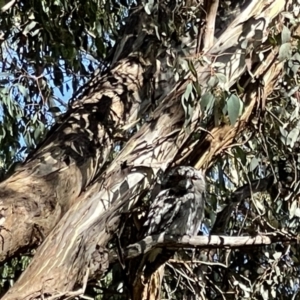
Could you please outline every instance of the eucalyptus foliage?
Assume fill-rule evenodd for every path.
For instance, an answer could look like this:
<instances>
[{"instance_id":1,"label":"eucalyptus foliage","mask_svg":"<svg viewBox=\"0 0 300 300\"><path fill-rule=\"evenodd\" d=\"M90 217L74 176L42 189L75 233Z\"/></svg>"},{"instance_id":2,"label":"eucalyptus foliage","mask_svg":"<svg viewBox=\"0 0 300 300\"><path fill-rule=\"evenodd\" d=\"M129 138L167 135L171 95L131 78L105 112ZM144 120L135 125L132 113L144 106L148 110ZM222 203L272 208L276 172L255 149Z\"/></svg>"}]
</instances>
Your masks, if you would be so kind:
<instances>
[{"instance_id":1,"label":"eucalyptus foliage","mask_svg":"<svg viewBox=\"0 0 300 300\"><path fill-rule=\"evenodd\" d=\"M109 62L107 58L116 39L121 22L127 14L130 2L83 1L36 1L21 1L1 2L0 33L1 46L0 51L0 162L2 168L7 169L14 161L22 161L28 152L35 147L59 115L67 109L67 100L83 85L98 66L104 70Z\"/></svg>"}]
</instances>

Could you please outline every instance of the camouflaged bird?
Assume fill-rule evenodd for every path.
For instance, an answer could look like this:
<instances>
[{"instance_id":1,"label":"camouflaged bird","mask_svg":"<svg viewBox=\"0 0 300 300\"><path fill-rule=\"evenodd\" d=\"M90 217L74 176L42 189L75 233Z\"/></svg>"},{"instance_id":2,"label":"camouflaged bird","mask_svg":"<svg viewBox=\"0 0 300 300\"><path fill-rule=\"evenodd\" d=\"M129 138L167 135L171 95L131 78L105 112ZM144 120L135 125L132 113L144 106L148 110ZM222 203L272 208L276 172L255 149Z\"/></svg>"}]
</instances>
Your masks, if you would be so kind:
<instances>
[{"instance_id":1,"label":"camouflaged bird","mask_svg":"<svg viewBox=\"0 0 300 300\"><path fill-rule=\"evenodd\" d=\"M180 166L172 169L165 177L162 183L162 190L156 197L150 207L147 220L144 225L145 232L145 236L158 235L163 234L177 236L192 235L197 235L202 221L204 217L205 201L205 179L202 172L188 166ZM151 275L157 268L168 260L174 253L174 251L160 248L157 248L150 252L148 256L144 274L147 276Z\"/></svg>"}]
</instances>

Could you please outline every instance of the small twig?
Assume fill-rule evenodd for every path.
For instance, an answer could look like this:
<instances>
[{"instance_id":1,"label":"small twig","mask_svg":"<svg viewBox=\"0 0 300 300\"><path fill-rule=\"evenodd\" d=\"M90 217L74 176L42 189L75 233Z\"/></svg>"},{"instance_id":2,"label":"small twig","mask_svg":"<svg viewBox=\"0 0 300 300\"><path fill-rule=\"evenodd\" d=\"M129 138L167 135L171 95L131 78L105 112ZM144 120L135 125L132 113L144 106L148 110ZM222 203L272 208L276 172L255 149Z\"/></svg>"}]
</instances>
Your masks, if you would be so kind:
<instances>
[{"instance_id":1,"label":"small twig","mask_svg":"<svg viewBox=\"0 0 300 300\"><path fill-rule=\"evenodd\" d=\"M170 293L171 295L175 293L178 288L178 287L180 283L181 275L179 275L176 282L175 289L174 287L173 291L170 291ZM174 273L176 273L176 269L171 265L168 265L169 267L173 269Z\"/></svg>"},{"instance_id":2,"label":"small twig","mask_svg":"<svg viewBox=\"0 0 300 300\"><path fill-rule=\"evenodd\" d=\"M195 291L191 283L191 282L196 283L196 281L183 272L181 270L177 269L176 270L172 267L176 272L177 273L182 277L186 279L189 285L189 287L187 288L191 289L189 290L195 294ZM168 263L167 264L170 268L170 264Z\"/></svg>"},{"instance_id":3,"label":"small twig","mask_svg":"<svg viewBox=\"0 0 300 300\"><path fill-rule=\"evenodd\" d=\"M208 276L206 276L206 278L215 288L221 295L223 299L223 300L227 300L226 299L223 292L222 291L219 287L210 280Z\"/></svg>"},{"instance_id":4,"label":"small twig","mask_svg":"<svg viewBox=\"0 0 300 300\"><path fill-rule=\"evenodd\" d=\"M187 263L192 264L199 264L211 266L220 266L225 268L229 268L227 267L229 266L218 262L211 262L196 260L187 260L181 261L183 260L170 259L169 261L170 263L181 264Z\"/></svg>"}]
</instances>

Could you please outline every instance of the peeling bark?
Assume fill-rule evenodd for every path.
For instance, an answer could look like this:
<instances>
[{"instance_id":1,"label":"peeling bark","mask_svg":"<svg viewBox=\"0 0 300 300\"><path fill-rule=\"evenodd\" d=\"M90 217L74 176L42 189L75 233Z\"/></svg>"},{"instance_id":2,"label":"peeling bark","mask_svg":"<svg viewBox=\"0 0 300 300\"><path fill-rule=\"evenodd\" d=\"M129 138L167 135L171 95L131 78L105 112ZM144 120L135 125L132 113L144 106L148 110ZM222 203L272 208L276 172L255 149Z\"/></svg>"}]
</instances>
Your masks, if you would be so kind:
<instances>
[{"instance_id":1,"label":"peeling bark","mask_svg":"<svg viewBox=\"0 0 300 300\"><path fill-rule=\"evenodd\" d=\"M42 240L49 232L61 217L69 208L79 195L95 177L107 159L117 135L123 134L123 127L136 121L141 111L146 108L149 100L141 88L144 88L145 72L152 66L152 62L143 60L135 56L131 56L121 61L105 76L96 76L90 84L90 94L73 103L68 112L50 132L48 137L17 171L5 181L0 184L0 198L1 224L4 228L0 231L3 239L0 261L2 261L23 247Z\"/></svg>"},{"instance_id":2,"label":"peeling bark","mask_svg":"<svg viewBox=\"0 0 300 300\"><path fill-rule=\"evenodd\" d=\"M151 106L155 100L169 92L175 84L168 73L162 71L165 66L165 62L160 62L161 57L156 55L159 48L155 46L155 41L150 41L151 51L146 51L148 44L147 40L148 36L144 26L149 27L149 16L144 12L140 10L132 15L119 47L115 51L111 68L105 75L95 73L92 80L81 91L76 100L71 103L68 111L51 130L46 138L13 175L0 184L1 236L2 234L0 261L4 260L27 247L40 244L69 208L77 201L79 196L96 177L101 171L107 161L115 143L119 141L124 142L128 139L127 133ZM133 31L129 38L128 34Z\"/></svg>"},{"instance_id":3,"label":"peeling bark","mask_svg":"<svg viewBox=\"0 0 300 300\"><path fill-rule=\"evenodd\" d=\"M152 118L151 122L145 124L130 140L117 158L105 172L105 178L98 193L94 191L92 198L82 199L79 203L72 206L48 237L37 252L28 270L24 272L18 282L4 298L11 299L15 297L27 299L39 297L44 294L55 295L57 291L68 291L72 290L76 282L81 282L85 271L87 267L98 271L96 275L90 272L90 276L99 275L99 265L89 265L91 258L99 248L105 247L115 232L115 227L111 232L110 223L118 222L122 212L129 211L135 204L140 193L150 187L160 169L164 170L176 154L182 143L187 136L186 130L181 130L184 120L180 99L173 101L166 99L158 108ZM127 169L121 171L121 166L123 161L127 161ZM197 117L194 122L193 127L197 128L199 119ZM157 124L154 128L152 123ZM31 276L26 275L27 271Z\"/></svg>"}]
</instances>

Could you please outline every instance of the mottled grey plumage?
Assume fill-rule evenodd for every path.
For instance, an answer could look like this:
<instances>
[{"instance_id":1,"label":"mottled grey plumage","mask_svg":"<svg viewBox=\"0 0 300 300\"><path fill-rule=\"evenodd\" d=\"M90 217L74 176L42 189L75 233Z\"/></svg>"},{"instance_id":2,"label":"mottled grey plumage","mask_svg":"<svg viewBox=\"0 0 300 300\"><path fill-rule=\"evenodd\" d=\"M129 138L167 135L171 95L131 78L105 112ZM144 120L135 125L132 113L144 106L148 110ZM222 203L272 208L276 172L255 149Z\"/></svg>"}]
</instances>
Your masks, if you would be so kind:
<instances>
[{"instance_id":1,"label":"mottled grey plumage","mask_svg":"<svg viewBox=\"0 0 300 300\"><path fill-rule=\"evenodd\" d=\"M192 236L197 234L204 216L205 201L204 197L205 191L205 180L202 172L188 166L180 166L172 169L165 178L162 183L162 189L151 204L147 220L144 225L145 231L145 236L160 234L184 236L182 235L188 235ZM152 262L157 261L159 253L164 249L156 249L149 254L148 261L153 263L151 270L152 271L153 267L157 268L156 264ZM160 265L167 261L174 252L165 250L165 256L160 258Z\"/></svg>"}]
</instances>

